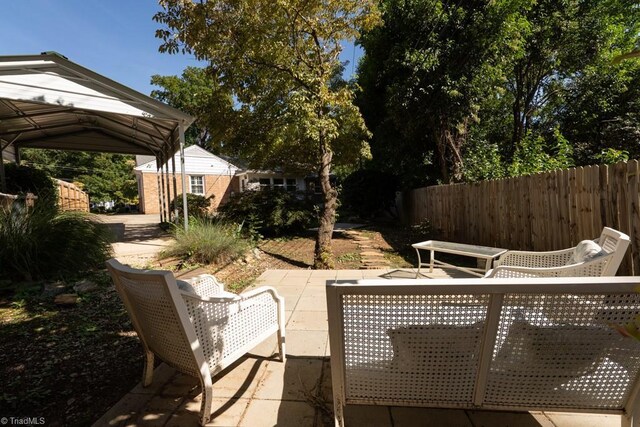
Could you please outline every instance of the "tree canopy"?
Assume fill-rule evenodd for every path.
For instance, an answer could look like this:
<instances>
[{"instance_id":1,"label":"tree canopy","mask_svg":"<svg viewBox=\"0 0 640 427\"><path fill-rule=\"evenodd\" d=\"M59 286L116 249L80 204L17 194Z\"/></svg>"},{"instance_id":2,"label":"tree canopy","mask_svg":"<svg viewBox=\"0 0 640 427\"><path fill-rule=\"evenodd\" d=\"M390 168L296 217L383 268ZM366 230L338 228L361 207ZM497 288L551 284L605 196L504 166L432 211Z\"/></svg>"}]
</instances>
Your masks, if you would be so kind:
<instances>
[{"instance_id":1,"label":"tree canopy","mask_svg":"<svg viewBox=\"0 0 640 427\"><path fill-rule=\"evenodd\" d=\"M92 202L99 202L112 201L128 204L137 202L137 183L133 171L135 164L133 156L117 154L77 152L73 151L47 150L25 148L21 150L23 163L44 170L51 176L60 179L78 183L89 195Z\"/></svg>"},{"instance_id":2,"label":"tree canopy","mask_svg":"<svg viewBox=\"0 0 640 427\"><path fill-rule=\"evenodd\" d=\"M233 138L234 132L237 127L232 92L210 73L207 69L198 67L186 67L181 76L169 76L153 75L150 82L160 88L151 92L151 96L185 112L196 118L196 122L187 129L185 136L187 146L196 144L210 148L220 150L221 146Z\"/></svg>"},{"instance_id":3,"label":"tree canopy","mask_svg":"<svg viewBox=\"0 0 640 427\"><path fill-rule=\"evenodd\" d=\"M380 22L375 0L256 0L218 0L196 3L173 0L160 0L163 10L154 19L165 26L157 31L157 36L163 40L161 51L172 53L181 51L193 53L197 59L209 61L208 75L230 91L236 104L236 120L242 123L243 131L228 142L230 150L241 153L253 164L311 168L318 173L324 197L315 254L315 266L321 268L331 266L331 243L338 194L328 178L335 160L344 163L355 162L367 151L366 140L367 132L359 111L353 104L352 86L332 84L336 69L340 67L339 57L342 41L358 38L361 29L369 30Z\"/></svg>"},{"instance_id":4,"label":"tree canopy","mask_svg":"<svg viewBox=\"0 0 640 427\"><path fill-rule=\"evenodd\" d=\"M359 68L358 81L363 90L357 98L367 124L373 133L371 144L375 167L399 172L406 187L430 183L480 179L528 173L576 164L587 164L639 154L638 83L639 61L628 60L615 64L614 57L633 50L640 30L640 8L624 0L464 0L457 2L438 0L382 0L383 26L364 33L361 42L366 52Z\"/></svg>"}]
</instances>

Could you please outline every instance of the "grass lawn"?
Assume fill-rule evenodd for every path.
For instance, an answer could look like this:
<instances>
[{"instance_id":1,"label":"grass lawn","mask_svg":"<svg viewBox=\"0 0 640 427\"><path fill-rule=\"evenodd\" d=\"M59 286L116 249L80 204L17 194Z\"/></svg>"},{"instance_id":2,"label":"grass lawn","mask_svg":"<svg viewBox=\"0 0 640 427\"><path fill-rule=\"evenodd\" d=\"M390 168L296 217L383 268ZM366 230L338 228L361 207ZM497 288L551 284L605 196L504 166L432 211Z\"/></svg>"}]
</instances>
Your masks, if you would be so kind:
<instances>
[{"instance_id":1,"label":"grass lawn","mask_svg":"<svg viewBox=\"0 0 640 427\"><path fill-rule=\"evenodd\" d=\"M5 291L0 296L0 381L3 385L0 400L1 416L32 417L45 417L46 425L75 426L88 425L96 420L141 380L143 365L142 348L106 271L91 274L90 279L99 285L98 291L82 295L76 304L67 307L54 304L54 295L43 291L43 284L22 284L16 293ZM240 292L266 269L311 269L315 236L306 235L292 238L264 240L259 246L258 257L253 256L222 266L205 266L206 270L216 275L231 291ZM393 267L406 267L413 263L409 237L398 230L381 228L363 231L382 252ZM360 256L357 243L349 237L337 235L332 242L337 269L356 269L360 267ZM70 282L64 292L73 292Z\"/></svg>"}]
</instances>

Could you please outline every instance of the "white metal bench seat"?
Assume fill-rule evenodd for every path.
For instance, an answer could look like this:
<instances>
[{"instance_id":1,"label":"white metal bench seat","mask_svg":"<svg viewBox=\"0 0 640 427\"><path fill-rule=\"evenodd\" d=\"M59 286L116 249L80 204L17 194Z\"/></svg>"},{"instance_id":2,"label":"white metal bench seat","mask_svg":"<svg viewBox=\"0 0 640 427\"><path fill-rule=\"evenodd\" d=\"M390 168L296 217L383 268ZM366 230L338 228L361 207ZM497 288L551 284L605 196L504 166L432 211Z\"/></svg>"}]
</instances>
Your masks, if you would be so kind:
<instances>
[{"instance_id":1,"label":"white metal bench seat","mask_svg":"<svg viewBox=\"0 0 640 427\"><path fill-rule=\"evenodd\" d=\"M332 378L336 425L344 425L344 405L353 404L518 410L584 411L625 414L625 423L639 410L640 342L620 334L613 324L623 325L640 315L640 296L634 290L640 283L640 278L608 278L465 279L429 280L363 280L356 283L327 285Z\"/></svg>"}]
</instances>

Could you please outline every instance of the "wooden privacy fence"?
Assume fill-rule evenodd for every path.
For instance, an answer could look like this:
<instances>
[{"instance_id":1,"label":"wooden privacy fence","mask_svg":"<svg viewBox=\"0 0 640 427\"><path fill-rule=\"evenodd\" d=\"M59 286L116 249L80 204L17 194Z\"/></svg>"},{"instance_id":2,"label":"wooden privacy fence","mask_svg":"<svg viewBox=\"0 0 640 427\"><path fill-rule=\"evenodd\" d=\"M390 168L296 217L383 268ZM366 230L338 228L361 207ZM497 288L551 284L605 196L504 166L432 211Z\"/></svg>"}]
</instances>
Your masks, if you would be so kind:
<instances>
[{"instance_id":1,"label":"wooden privacy fence","mask_svg":"<svg viewBox=\"0 0 640 427\"><path fill-rule=\"evenodd\" d=\"M628 234L631 239L631 246L619 270L618 275L640 275L640 263L639 162L635 160L611 165L580 167L537 174L523 177L493 180L464 184L439 185L413 190L403 194L401 210L404 219L413 224L428 220L442 239L465 243L535 251L554 250L575 246L580 240L597 238L603 227L608 226Z\"/></svg>"},{"instance_id":2,"label":"wooden privacy fence","mask_svg":"<svg viewBox=\"0 0 640 427\"><path fill-rule=\"evenodd\" d=\"M74 184L59 180L55 180L58 186L58 202L61 209L65 211L80 211L89 212L89 196Z\"/></svg>"}]
</instances>

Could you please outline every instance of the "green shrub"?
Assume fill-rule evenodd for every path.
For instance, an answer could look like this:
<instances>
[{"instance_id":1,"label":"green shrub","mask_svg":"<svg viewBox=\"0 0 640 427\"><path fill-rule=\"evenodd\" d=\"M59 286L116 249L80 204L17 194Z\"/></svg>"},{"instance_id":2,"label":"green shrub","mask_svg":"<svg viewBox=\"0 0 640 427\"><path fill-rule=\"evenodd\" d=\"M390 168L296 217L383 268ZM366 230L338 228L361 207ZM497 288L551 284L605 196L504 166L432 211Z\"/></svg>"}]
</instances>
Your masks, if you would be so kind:
<instances>
[{"instance_id":1,"label":"green shrub","mask_svg":"<svg viewBox=\"0 0 640 427\"><path fill-rule=\"evenodd\" d=\"M366 169L362 169L352 173L344 180L340 197L342 209L348 211L355 213L362 218L369 218L374 217L382 212L392 212L395 205L395 196L398 189L398 180L394 175L384 172Z\"/></svg>"},{"instance_id":2,"label":"green shrub","mask_svg":"<svg viewBox=\"0 0 640 427\"><path fill-rule=\"evenodd\" d=\"M175 226L173 232L175 240L162 254L162 256L178 257L196 263L206 264L215 263L222 264L233 260L243 255L244 252L250 248L250 243L239 235L238 226L233 224L225 224L221 222L207 219L192 218L189 223L189 228L186 232L181 226Z\"/></svg>"},{"instance_id":3,"label":"green shrub","mask_svg":"<svg viewBox=\"0 0 640 427\"><path fill-rule=\"evenodd\" d=\"M27 208L23 201L17 201L8 207L0 208L0 273L0 278L35 280L69 277L86 270L101 267L110 254L112 235L106 225L95 222L90 214L79 212L61 212L56 203L46 198L40 198L33 207Z\"/></svg>"},{"instance_id":4,"label":"green shrub","mask_svg":"<svg viewBox=\"0 0 640 427\"><path fill-rule=\"evenodd\" d=\"M187 193L187 205L189 217L204 218L209 214L209 210L213 196L207 198L203 196L190 193ZM171 210L174 211L177 202L178 215L177 219L181 220L183 216L183 198L181 194L177 198L171 201Z\"/></svg>"},{"instance_id":5,"label":"green shrub","mask_svg":"<svg viewBox=\"0 0 640 427\"><path fill-rule=\"evenodd\" d=\"M41 199L45 199L51 202L56 202L57 190L57 186L51 178L48 173L42 170L13 163L5 164L5 169L7 190L9 194L24 195L28 193L32 193Z\"/></svg>"},{"instance_id":6,"label":"green shrub","mask_svg":"<svg viewBox=\"0 0 640 427\"><path fill-rule=\"evenodd\" d=\"M244 230L253 237L259 234L277 236L299 232L309 227L314 220L315 212L313 203L302 192L291 192L278 189L266 189L258 191L248 191L234 195L227 203L219 208L221 215L229 221L243 224Z\"/></svg>"}]
</instances>

